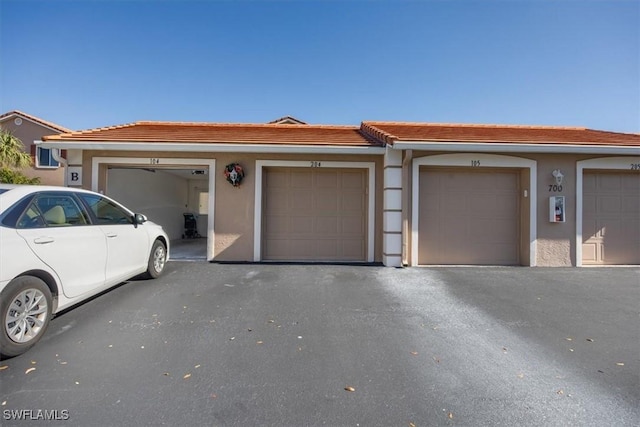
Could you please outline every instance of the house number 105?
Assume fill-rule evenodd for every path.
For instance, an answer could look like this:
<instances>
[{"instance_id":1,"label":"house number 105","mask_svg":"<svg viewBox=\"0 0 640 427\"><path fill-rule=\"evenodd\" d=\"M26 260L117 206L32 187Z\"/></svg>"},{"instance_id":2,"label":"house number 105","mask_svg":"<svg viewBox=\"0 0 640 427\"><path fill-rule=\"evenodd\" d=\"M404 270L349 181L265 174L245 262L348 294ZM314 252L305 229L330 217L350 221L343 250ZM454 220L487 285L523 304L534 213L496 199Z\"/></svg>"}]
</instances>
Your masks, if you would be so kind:
<instances>
[{"instance_id":1,"label":"house number 105","mask_svg":"<svg viewBox=\"0 0 640 427\"><path fill-rule=\"evenodd\" d=\"M474 167L480 167L481 165L481 164L480 160L471 160L471 166Z\"/></svg>"}]
</instances>

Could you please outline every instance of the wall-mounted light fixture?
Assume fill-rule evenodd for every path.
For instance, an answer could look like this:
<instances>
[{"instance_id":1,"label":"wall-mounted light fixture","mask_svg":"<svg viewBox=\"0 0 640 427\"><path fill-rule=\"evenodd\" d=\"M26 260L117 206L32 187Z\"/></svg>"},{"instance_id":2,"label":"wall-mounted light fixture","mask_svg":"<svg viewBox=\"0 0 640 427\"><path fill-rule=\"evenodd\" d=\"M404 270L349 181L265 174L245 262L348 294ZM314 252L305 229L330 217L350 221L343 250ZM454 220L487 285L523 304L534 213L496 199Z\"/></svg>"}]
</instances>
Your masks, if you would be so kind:
<instances>
[{"instance_id":1,"label":"wall-mounted light fixture","mask_svg":"<svg viewBox=\"0 0 640 427\"><path fill-rule=\"evenodd\" d=\"M553 176L557 185L561 185L563 181L564 176L560 169L557 169L552 172L552 174Z\"/></svg>"}]
</instances>

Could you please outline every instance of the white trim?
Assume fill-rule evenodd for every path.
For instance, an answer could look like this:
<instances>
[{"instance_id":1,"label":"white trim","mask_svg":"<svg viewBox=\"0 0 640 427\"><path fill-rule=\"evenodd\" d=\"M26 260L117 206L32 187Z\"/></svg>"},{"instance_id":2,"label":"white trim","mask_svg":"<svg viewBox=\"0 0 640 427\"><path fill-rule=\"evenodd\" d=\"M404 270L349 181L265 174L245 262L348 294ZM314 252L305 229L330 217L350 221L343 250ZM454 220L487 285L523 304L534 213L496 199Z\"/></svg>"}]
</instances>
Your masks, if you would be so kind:
<instances>
[{"instance_id":1,"label":"white trim","mask_svg":"<svg viewBox=\"0 0 640 427\"><path fill-rule=\"evenodd\" d=\"M439 151L470 152L499 152L522 153L561 153L584 154L615 154L620 155L624 154L637 155L640 151L640 147L636 146L622 146L616 145L612 146L594 145L560 144L551 142L547 143L528 144L526 143L479 143L457 142L400 141L393 143L393 148L400 150Z\"/></svg>"},{"instance_id":2,"label":"white trim","mask_svg":"<svg viewBox=\"0 0 640 427\"><path fill-rule=\"evenodd\" d=\"M529 169L529 203L530 207L529 218L529 249L530 253L529 266L536 266L537 214L536 210L537 202L537 174L536 161L512 156L470 153L456 153L421 157L413 159L412 174L412 201L411 224L411 266L418 266L418 232L419 210L419 166L445 166L466 167L473 169L488 167L507 168L524 168ZM472 166L472 162L478 162L476 166Z\"/></svg>"},{"instance_id":3,"label":"white trim","mask_svg":"<svg viewBox=\"0 0 640 427\"><path fill-rule=\"evenodd\" d=\"M268 144L234 143L179 143L175 142L165 143L143 142L109 142L105 141L85 142L55 141L44 141L39 145L46 148L130 151L199 152L222 152L245 153L318 154L377 154L381 155L385 153L385 148L380 146L361 146L311 145L279 144L277 142Z\"/></svg>"},{"instance_id":4,"label":"white trim","mask_svg":"<svg viewBox=\"0 0 640 427\"><path fill-rule=\"evenodd\" d=\"M216 159L162 158L158 159L162 162L158 164L151 164L151 158L147 157L138 158L108 157L92 157L92 176L91 187L92 191L98 192L99 174L99 168L100 164L118 165L119 164L132 165L149 168L150 167L161 168L169 166L187 166L208 167L209 187L209 198L207 232L207 260L214 260L215 236L214 223L215 209L215 179L216 171L215 167Z\"/></svg>"},{"instance_id":5,"label":"white trim","mask_svg":"<svg viewBox=\"0 0 640 427\"><path fill-rule=\"evenodd\" d=\"M576 169L576 236L575 240L576 254L576 267L582 267L582 238L583 216L583 181L585 169L610 170L625 170L633 173L631 164L640 164L640 157L607 157L578 161Z\"/></svg>"},{"instance_id":6,"label":"white trim","mask_svg":"<svg viewBox=\"0 0 640 427\"><path fill-rule=\"evenodd\" d=\"M262 180L264 167L285 167L310 168L310 161L258 160L256 160L255 169L254 231L254 261L258 262L262 260L261 248L262 238ZM322 169L331 168L338 168L345 169L362 168L368 170L368 187L367 238L367 251L366 258L367 262L374 262L375 226L375 162L357 162L327 161L319 160Z\"/></svg>"},{"instance_id":7,"label":"white trim","mask_svg":"<svg viewBox=\"0 0 640 427\"><path fill-rule=\"evenodd\" d=\"M53 170L57 169L61 166L61 162L58 161L54 158L53 151L56 148L51 148L41 147L35 144L34 140L35 149L35 153L34 158L35 156L34 166L36 169L40 169ZM47 165L40 165L40 149L49 149L49 156L50 160L55 160L58 164L57 166Z\"/></svg>"}]
</instances>

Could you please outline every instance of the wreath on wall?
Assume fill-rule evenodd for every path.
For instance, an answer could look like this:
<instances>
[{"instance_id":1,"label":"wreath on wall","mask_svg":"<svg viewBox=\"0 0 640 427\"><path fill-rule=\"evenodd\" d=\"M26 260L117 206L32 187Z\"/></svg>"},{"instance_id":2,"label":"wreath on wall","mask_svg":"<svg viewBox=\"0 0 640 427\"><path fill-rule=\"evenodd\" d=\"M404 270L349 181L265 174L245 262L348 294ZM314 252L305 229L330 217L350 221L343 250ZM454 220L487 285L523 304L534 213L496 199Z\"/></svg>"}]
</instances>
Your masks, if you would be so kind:
<instances>
[{"instance_id":1,"label":"wreath on wall","mask_svg":"<svg viewBox=\"0 0 640 427\"><path fill-rule=\"evenodd\" d=\"M238 187L241 183L245 175L244 171L241 165L237 163L231 163L226 165L224 170L224 174L227 181L235 187Z\"/></svg>"}]
</instances>

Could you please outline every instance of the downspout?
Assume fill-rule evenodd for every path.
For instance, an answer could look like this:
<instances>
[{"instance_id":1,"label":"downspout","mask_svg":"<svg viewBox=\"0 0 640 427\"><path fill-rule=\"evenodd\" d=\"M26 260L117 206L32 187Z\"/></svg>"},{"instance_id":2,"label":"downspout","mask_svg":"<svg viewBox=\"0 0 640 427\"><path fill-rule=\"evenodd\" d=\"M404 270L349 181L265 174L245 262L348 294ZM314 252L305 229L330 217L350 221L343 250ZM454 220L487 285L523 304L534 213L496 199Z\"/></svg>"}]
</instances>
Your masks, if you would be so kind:
<instances>
[{"instance_id":1,"label":"downspout","mask_svg":"<svg viewBox=\"0 0 640 427\"><path fill-rule=\"evenodd\" d=\"M52 156L58 163L63 165L64 171L64 186L68 188L68 169L67 171L68 164L66 160L61 155L61 150L56 148L52 148L51 151Z\"/></svg>"},{"instance_id":2,"label":"downspout","mask_svg":"<svg viewBox=\"0 0 640 427\"><path fill-rule=\"evenodd\" d=\"M410 167L412 159L412 150L404 150L404 158L402 164L402 245L402 266L409 266L409 233L410 229L409 225L410 205L411 190L410 186L411 180L411 172Z\"/></svg>"}]
</instances>

